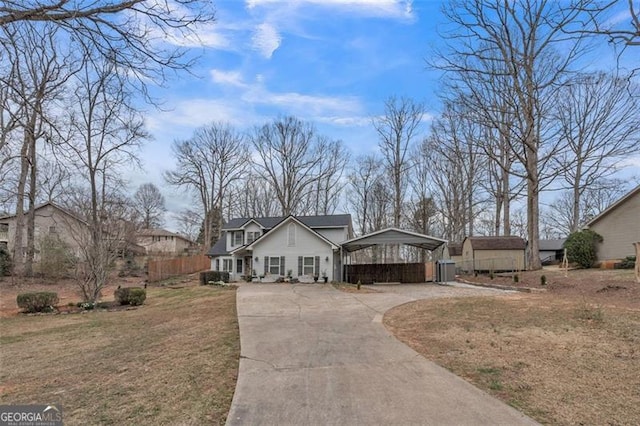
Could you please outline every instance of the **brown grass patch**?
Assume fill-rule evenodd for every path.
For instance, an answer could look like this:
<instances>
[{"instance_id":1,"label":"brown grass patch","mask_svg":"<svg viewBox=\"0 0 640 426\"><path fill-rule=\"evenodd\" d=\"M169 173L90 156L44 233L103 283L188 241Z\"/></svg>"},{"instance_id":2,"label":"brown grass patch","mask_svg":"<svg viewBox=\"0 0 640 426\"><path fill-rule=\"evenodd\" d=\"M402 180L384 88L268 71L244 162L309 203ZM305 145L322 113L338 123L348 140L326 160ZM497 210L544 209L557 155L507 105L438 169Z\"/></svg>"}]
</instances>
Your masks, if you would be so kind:
<instances>
[{"instance_id":1,"label":"brown grass patch","mask_svg":"<svg viewBox=\"0 0 640 426\"><path fill-rule=\"evenodd\" d=\"M21 315L0 319L0 337L2 365L0 373L0 404L62 403L66 424L224 424L235 388L239 356L239 337L234 290L194 286L180 289L162 288L149 288L146 303L138 309L114 312L92 312L70 315L27 316Z\"/></svg>"},{"instance_id":2,"label":"brown grass patch","mask_svg":"<svg viewBox=\"0 0 640 426\"><path fill-rule=\"evenodd\" d=\"M398 338L422 354L543 423L561 424L640 424L640 375L640 310L592 305L583 300L558 299L548 294L521 294L515 297L424 300L397 307L387 312L383 322Z\"/></svg>"}]
</instances>

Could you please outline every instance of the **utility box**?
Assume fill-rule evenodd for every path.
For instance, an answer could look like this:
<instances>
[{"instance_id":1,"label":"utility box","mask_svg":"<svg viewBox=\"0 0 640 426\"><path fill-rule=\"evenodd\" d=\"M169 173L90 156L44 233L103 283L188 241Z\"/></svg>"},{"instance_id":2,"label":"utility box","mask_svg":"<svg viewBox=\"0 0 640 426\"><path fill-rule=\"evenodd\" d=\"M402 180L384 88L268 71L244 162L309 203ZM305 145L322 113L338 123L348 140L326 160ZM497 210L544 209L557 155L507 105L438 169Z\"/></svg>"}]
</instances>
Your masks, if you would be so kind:
<instances>
[{"instance_id":1,"label":"utility box","mask_svg":"<svg viewBox=\"0 0 640 426\"><path fill-rule=\"evenodd\" d=\"M455 280L455 262L451 260L446 259L444 260L438 260L436 263L436 282L444 283Z\"/></svg>"}]
</instances>

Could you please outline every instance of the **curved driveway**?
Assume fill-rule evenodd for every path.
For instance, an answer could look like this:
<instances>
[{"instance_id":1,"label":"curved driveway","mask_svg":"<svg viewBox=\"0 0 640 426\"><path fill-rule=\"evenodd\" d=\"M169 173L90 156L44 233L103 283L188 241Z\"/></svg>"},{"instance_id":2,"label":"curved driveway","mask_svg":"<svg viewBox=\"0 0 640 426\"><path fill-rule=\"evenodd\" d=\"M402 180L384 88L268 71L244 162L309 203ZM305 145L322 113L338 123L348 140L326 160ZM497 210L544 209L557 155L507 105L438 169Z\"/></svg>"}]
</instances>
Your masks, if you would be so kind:
<instances>
[{"instance_id":1,"label":"curved driveway","mask_svg":"<svg viewBox=\"0 0 640 426\"><path fill-rule=\"evenodd\" d=\"M385 286L382 293L352 294L341 292L328 285L247 284L238 288L237 303L241 341L241 356L238 381L226 425L480 425L532 425L536 422L426 359L393 337L381 324L382 314L391 307L410 301L424 298L492 294L496 290L432 285Z\"/></svg>"}]
</instances>

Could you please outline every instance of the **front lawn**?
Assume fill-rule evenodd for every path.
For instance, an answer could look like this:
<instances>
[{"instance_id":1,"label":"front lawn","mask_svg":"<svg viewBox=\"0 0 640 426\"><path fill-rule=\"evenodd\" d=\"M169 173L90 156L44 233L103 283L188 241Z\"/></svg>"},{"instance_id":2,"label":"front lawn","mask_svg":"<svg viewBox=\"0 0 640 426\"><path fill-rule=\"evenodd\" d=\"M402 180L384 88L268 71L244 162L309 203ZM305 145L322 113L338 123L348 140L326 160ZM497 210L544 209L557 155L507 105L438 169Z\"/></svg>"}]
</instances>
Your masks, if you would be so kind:
<instances>
[{"instance_id":1,"label":"front lawn","mask_svg":"<svg viewBox=\"0 0 640 426\"><path fill-rule=\"evenodd\" d=\"M0 319L0 404L59 403L63 406L65 424L224 424L235 388L239 358L239 337L234 289L191 286L182 288L149 288L145 304L135 309L114 312L92 311L80 314L28 316L20 314Z\"/></svg>"},{"instance_id":2,"label":"front lawn","mask_svg":"<svg viewBox=\"0 0 640 426\"><path fill-rule=\"evenodd\" d=\"M640 307L614 306L606 291L601 293L606 304L594 304L593 298L550 292L543 294L520 294L504 297L425 300L402 305L387 312L383 322L397 337L423 355L543 423L550 424L640 424Z\"/></svg>"}]
</instances>

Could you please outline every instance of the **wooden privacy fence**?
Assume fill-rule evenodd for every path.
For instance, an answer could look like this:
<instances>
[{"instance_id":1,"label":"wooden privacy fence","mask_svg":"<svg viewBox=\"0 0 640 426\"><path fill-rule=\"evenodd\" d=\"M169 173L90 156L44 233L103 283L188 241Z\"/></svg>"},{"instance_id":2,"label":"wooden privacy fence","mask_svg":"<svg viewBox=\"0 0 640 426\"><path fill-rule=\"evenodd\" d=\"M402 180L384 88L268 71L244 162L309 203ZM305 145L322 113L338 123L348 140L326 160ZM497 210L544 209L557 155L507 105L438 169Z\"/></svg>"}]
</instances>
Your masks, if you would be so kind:
<instances>
[{"instance_id":1,"label":"wooden privacy fence","mask_svg":"<svg viewBox=\"0 0 640 426\"><path fill-rule=\"evenodd\" d=\"M365 264L345 265L345 280L350 283L355 284L359 281L363 284L370 284L374 282L387 282L418 283L427 281L426 272L426 265L423 263L407 263L405 264Z\"/></svg>"},{"instance_id":2,"label":"wooden privacy fence","mask_svg":"<svg viewBox=\"0 0 640 426\"><path fill-rule=\"evenodd\" d=\"M150 260L148 262L148 282L154 282L175 276L188 274L210 269L210 260L207 256L201 255L197 255L195 256Z\"/></svg>"}]
</instances>

